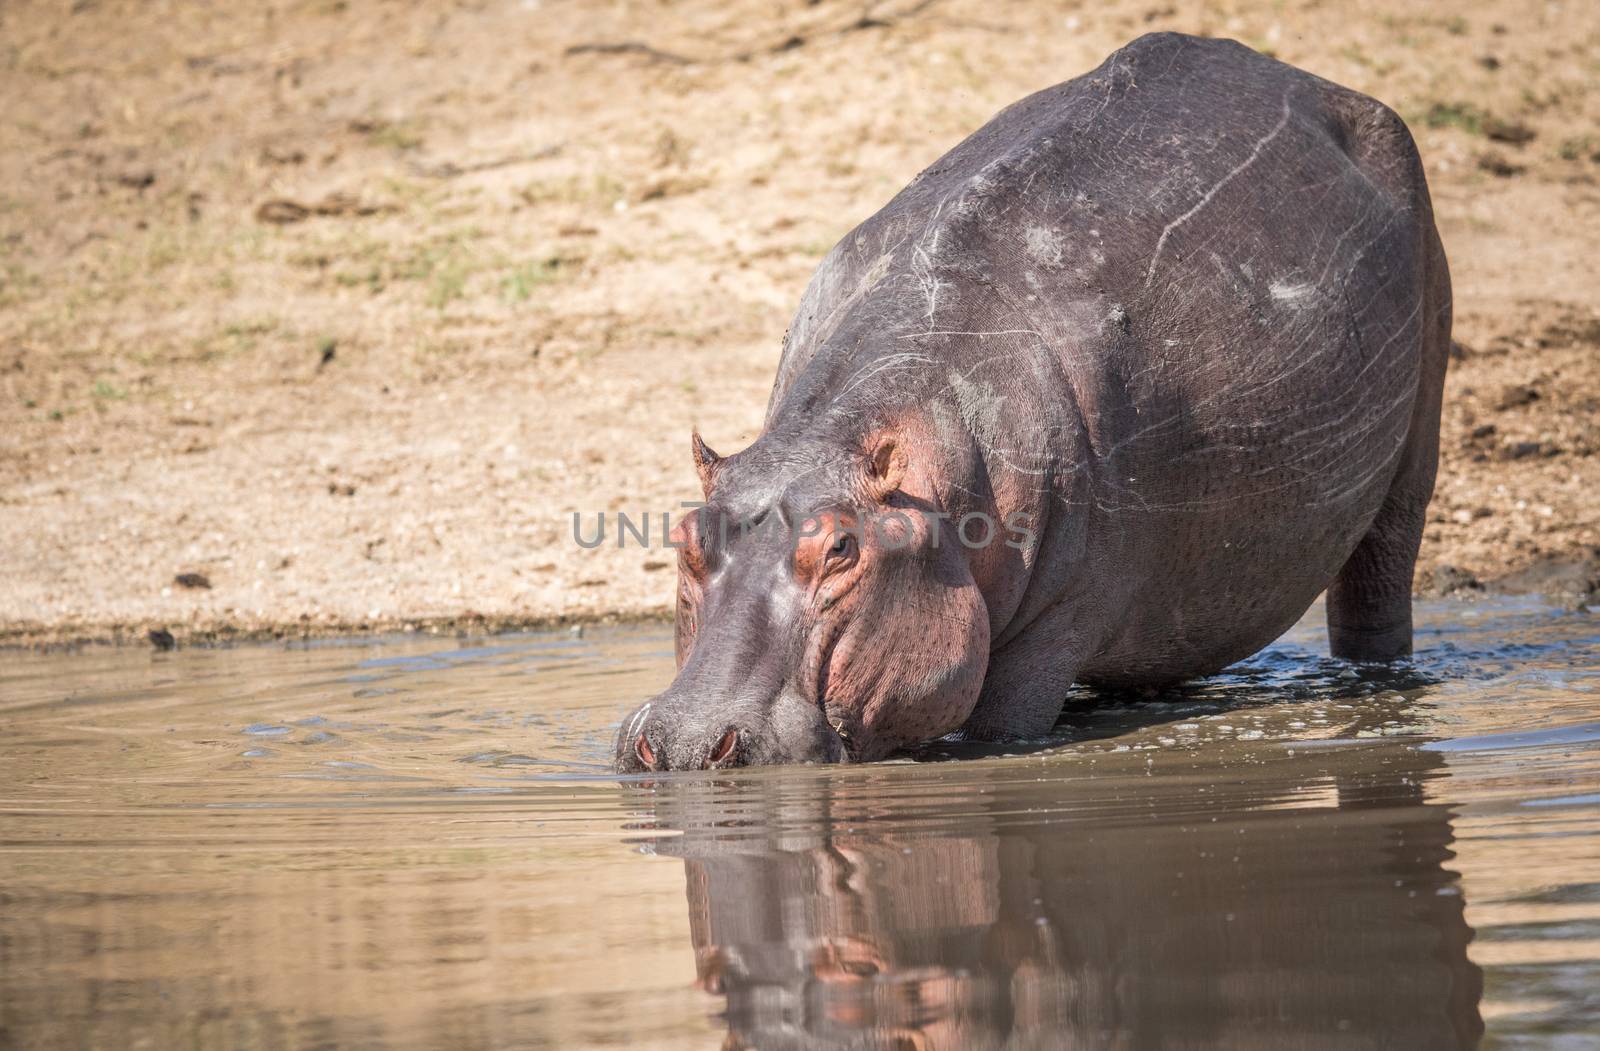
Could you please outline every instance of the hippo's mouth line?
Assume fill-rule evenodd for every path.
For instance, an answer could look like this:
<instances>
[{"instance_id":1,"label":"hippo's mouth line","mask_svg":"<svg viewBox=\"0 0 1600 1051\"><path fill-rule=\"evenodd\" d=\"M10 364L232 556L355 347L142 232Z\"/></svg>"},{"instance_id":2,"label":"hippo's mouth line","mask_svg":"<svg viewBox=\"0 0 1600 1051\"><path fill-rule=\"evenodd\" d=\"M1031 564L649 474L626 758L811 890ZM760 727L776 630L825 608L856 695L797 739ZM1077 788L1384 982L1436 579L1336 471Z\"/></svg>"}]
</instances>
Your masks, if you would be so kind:
<instances>
[{"instance_id":1,"label":"hippo's mouth line","mask_svg":"<svg viewBox=\"0 0 1600 1051\"><path fill-rule=\"evenodd\" d=\"M856 761L853 752L850 734L846 728L844 718L830 718L828 692L833 655L844 629L840 626L831 631L821 649L816 680L816 703L824 723L837 740L841 754L837 762L852 763Z\"/></svg>"},{"instance_id":2,"label":"hippo's mouth line","mask_svg":"<svg viewBox=\"0 0 1600 1051\"><path fill-rule=\"evenodd\" d=\"M828 726L838 743L840 754L836 762L843 764L850 764L855 763L856 759L852 751L850 740L837 726L830 722Z\"/></svg>"}]
</instances>

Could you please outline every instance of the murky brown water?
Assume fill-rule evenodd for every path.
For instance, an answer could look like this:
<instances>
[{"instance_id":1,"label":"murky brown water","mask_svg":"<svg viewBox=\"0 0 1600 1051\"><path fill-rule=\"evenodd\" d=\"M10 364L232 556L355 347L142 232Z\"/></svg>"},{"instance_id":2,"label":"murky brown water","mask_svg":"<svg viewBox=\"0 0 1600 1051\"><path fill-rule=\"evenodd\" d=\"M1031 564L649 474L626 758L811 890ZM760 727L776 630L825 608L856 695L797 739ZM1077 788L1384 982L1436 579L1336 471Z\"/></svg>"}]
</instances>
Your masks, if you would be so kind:
<instances>
[{"instance_id":1,"label":"murky brown water","mask_svg":"<svg viewBox=\"0 0 1600 1051\"><path fill-rule=\"evenodd\" d=\"M720 1047L1047 1048L1063 1047L1406 1048L1506 1047L1600 1047L1600 617L1503 602L1423 610L1419 660L1406 671L1363 674L1328 660L1314 615L1262 657L1159 703L1122 704L1063 721L1051 748L854 768L773 770L623 784L604 773L613 720L671 677L670 640L664 630L374 644L0 658L0 1047Z\"/></svg>"}]
</instances>

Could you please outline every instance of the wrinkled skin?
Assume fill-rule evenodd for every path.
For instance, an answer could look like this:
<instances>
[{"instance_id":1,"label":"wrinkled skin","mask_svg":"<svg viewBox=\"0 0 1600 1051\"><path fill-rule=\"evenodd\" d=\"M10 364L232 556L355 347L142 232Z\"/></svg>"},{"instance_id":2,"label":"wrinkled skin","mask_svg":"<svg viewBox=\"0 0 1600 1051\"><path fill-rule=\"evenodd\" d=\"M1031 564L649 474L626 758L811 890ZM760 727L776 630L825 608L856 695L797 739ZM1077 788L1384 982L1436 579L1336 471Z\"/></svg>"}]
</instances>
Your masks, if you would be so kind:
<instances>
[{"instance_id":1,"label":"wrinkled skin","mask_svg":"<svg viewBox=\"0 0 1600 1051\"><path fill-rule=\"evenodd\" d=\"M1048 731L1071 684L1158 685L1214 672L1271 642L1325 590L1334 655L1385 661L1411 652L1411 577L1436 470L1438 422L1450 327L1450 284L1419 159L1403 123L1377 102L1227 42L1164 34L1141 37L1091 73L1017 102L949 153L831 250L809 285L788 335L761 437L742 453L719 458L695 438L694 455L709 507L680 527L679 675L671 687L622 721L615 764L625 772L803 761L869 760L944 734L1004 740ZM893 510L917 512L894 545L870 532L841 540L842 527ZM1027 525L970 548L955 533L964 515ZM776 527L766 534L713 524L759 518Z\"/></svg>"}]
</instances>

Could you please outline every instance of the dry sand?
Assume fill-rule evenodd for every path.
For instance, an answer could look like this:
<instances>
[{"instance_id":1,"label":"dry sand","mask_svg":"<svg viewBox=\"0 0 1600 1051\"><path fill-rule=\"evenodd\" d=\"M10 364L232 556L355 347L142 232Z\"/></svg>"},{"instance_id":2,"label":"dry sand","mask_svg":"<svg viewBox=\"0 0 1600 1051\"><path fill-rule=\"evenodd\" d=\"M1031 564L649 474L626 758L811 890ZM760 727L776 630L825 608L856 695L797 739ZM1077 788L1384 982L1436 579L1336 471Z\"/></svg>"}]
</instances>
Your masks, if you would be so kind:
<instances>
[{"instance_id":1,"label":"dry sand","mask_svg":"<svg viewBox=\"0 0 1600 1051\"><path fill-rule=\"evenodd\" d=\"M455 625L492 626L666 612L673 561L660 551L576 548L569 513L670 508L697 493L686 445L692 424L725 453L755 437L789 313L823 252L932 160L1017 96L1084 72L1138 33L1165 28L1233 37L1388 102L1410 122L1424 156L1455 281L1458 341L1445 407L1442 473L1417 579L1422 591L1592 556L1598 543L1600 364L1600 5L1576 2L1444 5L938 2L591 3L568 0L411 5L361 0L253 5L13 1L0 8L0 642L140 638L153 627L187 638Z\"/></svg>"}]
</instances>

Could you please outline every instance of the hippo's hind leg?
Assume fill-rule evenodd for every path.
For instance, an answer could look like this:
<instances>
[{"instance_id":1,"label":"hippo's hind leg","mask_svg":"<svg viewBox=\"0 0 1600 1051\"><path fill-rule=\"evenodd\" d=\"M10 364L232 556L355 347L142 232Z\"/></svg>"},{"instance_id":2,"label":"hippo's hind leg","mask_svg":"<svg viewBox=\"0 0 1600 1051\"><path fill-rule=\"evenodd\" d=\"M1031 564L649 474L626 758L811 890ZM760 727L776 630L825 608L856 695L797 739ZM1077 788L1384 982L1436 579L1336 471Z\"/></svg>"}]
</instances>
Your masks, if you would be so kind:
<instances>
[{"instance_id":1,"label":"hippo's hind leg","mask_svg":"<svg viewBox=\"0 0 1600 1051\"><path fill-rule=\"evenodd\" d=\"M1327 617L1331 652L1335 657L1366 661L1389 661L1412 653L1412 582L1437 469L1439 420L1450 333L1450 292L1442 254L1435 244L1435 268L1428 303L1433 321L1423 332L1422 360L1415 405L1401 462L1378 515L1327 591Z\"/></svg>"},{"instance_id":2,"label":"hippo's hind leg","mask_svg":"<svg viewBox=\"0 0 1600 1051\"><path fill-rule=\"evenodd\" d=\"M1338 574L1327 593L1327 617L1331 651L1334 657L1364 661L1388 661L1412 653L1412 579L1421 537L1427 498L1425 493L1420 500L1392 492L1367 533Z\"/></svg>"}]
</instances>

